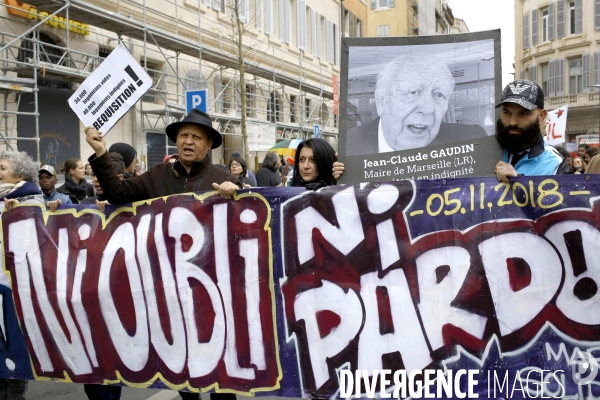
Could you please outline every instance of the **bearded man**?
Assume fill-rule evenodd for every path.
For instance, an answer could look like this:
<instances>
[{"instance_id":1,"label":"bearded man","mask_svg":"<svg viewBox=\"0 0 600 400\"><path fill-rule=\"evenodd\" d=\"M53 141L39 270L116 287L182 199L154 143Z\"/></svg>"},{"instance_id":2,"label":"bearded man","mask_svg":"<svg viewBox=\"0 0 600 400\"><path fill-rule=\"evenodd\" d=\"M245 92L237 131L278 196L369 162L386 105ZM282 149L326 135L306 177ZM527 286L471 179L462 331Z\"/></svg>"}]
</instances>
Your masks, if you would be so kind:
<instances>
[{"instance_id":1,"label":"bearded man","mask_svg":"<svg viewBox=\"0 0 600 400\"><path fill-rule=\"evenodd\" d=\"M495 172L499 181L509 182L510 177L521 175L546 175L567 174L571 173L568 164L558 151L544 142L541 128L546 120L547 112L544 108L544 94L541 88L534 82L522 79L511 82L504 88L501 103L496 106L502 108L501 117L497 120L496 133L496 138L503 149L503 161L498 162L495 168Z\"/></svg>"}]
</instances>

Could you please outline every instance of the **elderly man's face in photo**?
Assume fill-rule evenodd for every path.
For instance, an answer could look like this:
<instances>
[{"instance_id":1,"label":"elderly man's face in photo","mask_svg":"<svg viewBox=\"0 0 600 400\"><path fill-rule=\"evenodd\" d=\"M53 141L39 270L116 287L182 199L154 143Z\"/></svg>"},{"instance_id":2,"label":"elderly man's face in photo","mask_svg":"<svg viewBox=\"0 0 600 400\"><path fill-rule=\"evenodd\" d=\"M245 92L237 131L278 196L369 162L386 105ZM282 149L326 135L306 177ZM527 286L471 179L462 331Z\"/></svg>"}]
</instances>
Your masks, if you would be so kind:
<instances>
[{"instance_id":1,"label":"elderly man's face in photo","mask_svg":"<svg viewBox=\"0 0 600 400\"><path fill-rule=\"evenodd\" d=\"M425 64L421 61L416 63L409 61L404 63L393 61L396 68L395 72L386 76L382 82L378 82L377 93L377 108L383 130L384 137L388 145L396 150L403 150L426 146L434 140L438 133L442 121L447 110L449 99L454 87L454 80L447 66L441 62Z\"/></svg>"}]
</instances>

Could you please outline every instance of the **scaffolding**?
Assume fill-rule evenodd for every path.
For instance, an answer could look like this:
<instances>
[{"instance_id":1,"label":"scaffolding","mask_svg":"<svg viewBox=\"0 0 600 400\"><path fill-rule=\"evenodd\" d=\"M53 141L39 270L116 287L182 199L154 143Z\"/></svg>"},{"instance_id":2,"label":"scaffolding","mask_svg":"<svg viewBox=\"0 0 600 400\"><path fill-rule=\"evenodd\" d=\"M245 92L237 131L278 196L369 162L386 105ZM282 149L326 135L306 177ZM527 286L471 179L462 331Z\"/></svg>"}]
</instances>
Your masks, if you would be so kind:
<instances>
[{"instance_id":1,"label":"scaffolding","mask_svg":"<svg viewBox=\"0 0 600 400\"><path fill-rule=\"evenodd\" d=\"M226 10L216 18L211 14L216 6L224 8L220 0L91 0L28 0L29 11L13 1L5 0L6 12L0 14L3 26L0 47L1 76L0 89L4 96L0 129L0 143L12 150L16 141L32 141L36 143L37 160L44 160L40 155L40 142L38 96L40 86L55 85L73 90L97 67L117 44L124 44L134 54L138 54L140 63L153 79L153 87L133 109L131 142L143 155L146 149L137 142L148 133L163 134L165 126L180 119L185 115L185 90L209 89L209 112L225 138L221 160L227 159L232 151L243 152L240 125L241 117L239 73L230 17ZM244 53L247 109L248 133L254 144L258 141L250 136L267 132L278 140L310 137L316 123L334 146L337 142L337 117L333 111L332 74L339 74L339 67L303 50L291 51L275 39L277 33L257 39L253 21L248 17L243 46ZM35 119L35 133L19 134L16 122L18 115ZM30 112L20 111L21 93L34 93L34 109ZM165 153L170 153L174 144L163 138ZM81 32L87 31L90 40L83 40ZM16 18L15 13L24 13Z\"/></svg>"}]
</instances>

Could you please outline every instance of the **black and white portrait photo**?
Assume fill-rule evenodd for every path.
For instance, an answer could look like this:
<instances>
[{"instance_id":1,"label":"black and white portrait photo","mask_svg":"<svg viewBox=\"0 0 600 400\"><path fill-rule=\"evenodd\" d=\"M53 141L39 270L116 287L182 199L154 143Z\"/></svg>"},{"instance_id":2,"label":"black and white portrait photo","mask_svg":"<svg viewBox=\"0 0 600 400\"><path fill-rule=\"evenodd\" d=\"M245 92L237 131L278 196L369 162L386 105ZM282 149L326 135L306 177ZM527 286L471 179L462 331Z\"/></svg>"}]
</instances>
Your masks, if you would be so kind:
<instances>
[{"instance_id":1,"label":"black and white portrait photo","mask_svg":"<svg viewBox=\"0 0 600 400\"><path fill-rule=\"evenodd\" d=\"M488 35L470 36L475 40L452 40L456 35L442 35L416 39L420 44L411 44L411 38L383 38L347 40L347 60L342 60L343 73L347 69L347 81L342 81L343 90L340 108L347 107L342 116L340 149L346 157L373 155L419 149L434 149L452 144L483 143L489 139L493 140L497 89L496 76L500 77L497 50L498 42L489 31Z\"/></svg>"}]
</instances>

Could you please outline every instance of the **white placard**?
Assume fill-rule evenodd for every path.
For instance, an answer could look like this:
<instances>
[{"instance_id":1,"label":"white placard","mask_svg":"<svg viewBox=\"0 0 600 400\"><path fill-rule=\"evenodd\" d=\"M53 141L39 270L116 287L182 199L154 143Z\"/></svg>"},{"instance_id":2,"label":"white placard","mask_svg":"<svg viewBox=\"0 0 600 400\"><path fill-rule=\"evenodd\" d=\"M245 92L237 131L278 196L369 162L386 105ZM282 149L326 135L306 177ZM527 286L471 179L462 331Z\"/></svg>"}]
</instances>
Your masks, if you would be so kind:
<instances>
[{"instance_id":1,"label":"white placard","mask_svg":"<svg viewBox=\"0 0 600 400\"><path fill-rule=\"evenodd\" d=\"M68 100L70 106L80 119L87 126L92 126L105 135L152 86L152 79L123 45L119 45L89 77L85 80L74 94Z\"/></svg>"},{"instance_id":2,"label":"white placard","mask_svg":"<svg viewBox=\"0 0 600 400\"><path fill-rule=\"evenodd\" d=\"M556 109L548 112L547 116L546 127L546 131L547 135L545 137L547 143L551 145L560 145L566 141L566 126L568 110L568 104Z\"/></svg>"}]
</instances>

